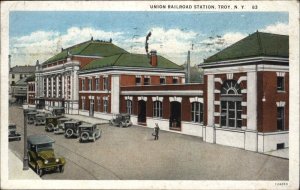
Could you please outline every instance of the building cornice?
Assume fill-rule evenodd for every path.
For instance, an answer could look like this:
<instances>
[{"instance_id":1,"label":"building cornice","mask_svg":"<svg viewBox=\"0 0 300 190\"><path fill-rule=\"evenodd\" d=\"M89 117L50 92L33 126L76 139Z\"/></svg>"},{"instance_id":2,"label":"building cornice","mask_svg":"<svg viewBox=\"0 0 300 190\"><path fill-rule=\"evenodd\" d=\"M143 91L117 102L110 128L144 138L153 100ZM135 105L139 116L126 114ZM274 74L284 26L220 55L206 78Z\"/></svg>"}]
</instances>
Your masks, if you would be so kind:
<instances>
[{"instance_id":1,"label":"building cornice","mask_svg":"<svg viewBox=\"0 0 300 190\"><path fill-rule=\"evenodd\" d=\"M201 90L172 90L164 91L158 90L160 91L121 91L121 95L135 95L148 96L146 95L153 96L161 96L165 95L174 96L203 96L203 91Z\"/></svg>"}]
</instances>

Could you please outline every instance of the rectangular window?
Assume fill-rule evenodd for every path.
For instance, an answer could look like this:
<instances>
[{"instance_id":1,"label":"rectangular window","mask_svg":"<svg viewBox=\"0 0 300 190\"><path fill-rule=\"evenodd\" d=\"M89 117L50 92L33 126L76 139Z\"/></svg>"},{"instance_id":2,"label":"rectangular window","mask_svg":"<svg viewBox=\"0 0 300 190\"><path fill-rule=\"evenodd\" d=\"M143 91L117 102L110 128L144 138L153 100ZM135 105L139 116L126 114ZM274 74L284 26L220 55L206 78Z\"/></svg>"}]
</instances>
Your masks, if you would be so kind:
<instances>
[{"instance_id":1,"label":"rectangular window","mask_svg":"<svg viewBox=\"0 0 300 190\"><path fill-rule=\"evenodd\" d=\"M135 80L136 85L141 85L141 77L136 77Z\"/></svg>"},{"instance_id":2,"label":"rectangular window","mask_svg":"<svg viewBox=\"0 0 300 190\"><path fill-rule=\"evenodd\" d=\"M22 73L21 75L20 73L20 79L24 78L23 77Z\"/></svg>"},{"instance_id":3,"label":"rectangular window","mask_svg":"<svg viewBox=\"0 0 300 190\"><path fill-rule=\"evenodd\" d=\"M284 91L284 77L279 76L278 78L277 76L277 90L280 91Z\"/></svg>"},{"instance_id":4,"label":"rectangular window","mask_svg":"<svg viewBox=\"0 0 300 190\"><path fill-rule=\"evenodd\" d=\"M160 84L166 84L166 80L163 76L163 78L160 78Z\"/></svg>"},{"instance_id":5,"label":"rectangular window","mask_svg":"<svg viewBox=\"0 0 300 190\"><path fill-rule=\"evenodd\" d=\"M96 78L95 81L96 90L100 90L99 79L100 78Z\"/></svg>"},{"instance_id":6,"label":"rectangular window","mask_svg":"<svg viewBox=\"0 0 300 190\"><path fill-rule=\"evenodd\" d=\"M202 123L203 121L203 104L199 102L193 102L192 105L192 112L191 110L192 117L192 121L195 122Z\"/></svg>"},{"instance_id":7,"label":"rectangular window","mask_svg":"<svg viewBox=\"0 0 300 190\"><path fill-rule=\"evenodd\" d=\"M132 101L130 100L126 100L126 111L128 114L132 114Z\"/></svg>"},{"instance_id":8,"label":"rectangular window","mask_svg":"<svg viewBox=\"0 0 300 190\"><path fill-rule=\"evenodd\" d=\"M88 90L91 91L92 89L92 79L88 79Z\"/></svg>"},{"instance_id":9,"label":"rectangular window","mask_svg":"<svg viewBox=\"0 0 300 190\"><path fill-rule=\"evenodd\" d=\"M178 84L178 78L173 78L172 84L173 83L174 84Z\"/></svg>"},{"instance_id":10,"label":"rectangular window","mask_svg":"<svg viewBox=\"0 0 300 190\"><path fill-rule=\"evenodd\" d=\"M15 77L14 73L13 75L12 73L12 79L16 78Z\"/></svg>"},{"instance_id":11,"label":"rectangular window","mask_svg":"<svg viewBox=\"0 0 300 190\"><path fill-rule=\"evenodd\" d=\"M161 118L162 116L162 102L160 101L155 101L153 107L153 117L156 117Z\"/></svg>"},{"instance_id":12,"label":"rectangular window","mask_svg":"<svg viewBox=\"0 0 300 190\"><path fill-rule=\"evenodd\" d=\"M83 78L81 81L81 90L84 91L85 90L85 86L84 83L85 85L85 80Z\"/></svg>"},{"instance_id":13,"label":"rectangular window","mask_svg":"<svg viewBox=\"0 0 300 190\"><path fill-rule=\"evenodd\" d=\"M284 107L277 107L277 130L284 130Z\"/></svg>"},{"instance_id":14,"label":"rectangular window","mask_svg":"<svg viewBox=\"0 0 300 190\"><path fill-rule=\"evenodd\" d=\"M108 77L104 77L103 80L103 90L108 90Z\"/></svg>"},{"instance_id":15,"label":"rectangular window","mask_svg":"<svg viewBox=\"0 0 300 190\"><path fill-rule=\"evenodd\" d=\"M144 85L150 85L150 78L144 78Z\"/></svg>"},{"instance_id":16,"label":"rectangular window","mask_svg":"<svg viewBox=\"0 0 300 190\"><path fill-rule=\"evenodd\" d=\"M241 116L242 114L242 110L241 101L221 101L221 126L224 127L228 127L241 128L242 126L242 120Z\"/></svg>"},{"instance_id":17,"label":"rectangular window","mask_svg":"<svg viewBox=\"0 0 300 190\"><path fill-rule=\"evenodd\" d=\"M105 100L103 102L103 112L107 113L108 111L108 102L109 101Z\"/></svg>"}]
</instances>

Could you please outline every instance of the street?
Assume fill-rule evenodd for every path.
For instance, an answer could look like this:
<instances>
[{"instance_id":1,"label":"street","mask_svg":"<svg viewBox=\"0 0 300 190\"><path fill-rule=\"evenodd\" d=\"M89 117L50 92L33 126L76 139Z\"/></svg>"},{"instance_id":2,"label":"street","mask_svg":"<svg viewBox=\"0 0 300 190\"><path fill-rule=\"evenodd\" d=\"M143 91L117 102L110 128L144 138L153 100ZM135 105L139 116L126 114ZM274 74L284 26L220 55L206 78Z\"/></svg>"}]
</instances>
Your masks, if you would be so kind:
<instances>
[{"instance_id":1,"label":"street","mask_svg":"<svg viewBox=\"0 0 300 190\"><path fill-rule=\"evenodd\" d=\"M50 132L45 132L44 126L40 126L28 125L28 135L37 134L46 134L55 140L54 149L56 156L60 156L65 157L67 163L65 167L64 173L46 173L41 179L49 179L62 180L66 179L81 180L186 180L288 180L289 166L289 160L278 158L244 150L213 144L203 142L202 138L162 131L160 131L159 141L154 141L152 135L153 129L137 126L126 128L113 127L108 125L102 125L102 137L95 142L85 143L79 143L78 139L67 139L62 135L56 135ZM17 126L17 131L22 134L22 140L9 142L9 147L22 161L23 155L23 109L16 107L9 107L10 123L15 123Z\"/></svg>"}]
</instances>

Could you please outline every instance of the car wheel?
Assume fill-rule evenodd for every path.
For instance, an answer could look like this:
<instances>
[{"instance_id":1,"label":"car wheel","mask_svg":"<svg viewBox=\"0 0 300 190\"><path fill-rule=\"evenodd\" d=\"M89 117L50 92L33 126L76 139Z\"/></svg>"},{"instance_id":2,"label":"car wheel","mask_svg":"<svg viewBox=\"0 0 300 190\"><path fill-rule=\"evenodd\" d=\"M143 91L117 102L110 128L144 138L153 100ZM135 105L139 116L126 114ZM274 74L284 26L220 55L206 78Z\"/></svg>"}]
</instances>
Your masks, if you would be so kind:
<instances>
[{"instance_id":1,"label":"car wheel","mask_svg":"<svg viewBox=\"0 0 300 190\"><path fill-rule=\"evenodd\" d=\"M41 177L43 174L43 169L40 169L38 165L36 167L36 173Z\"/></svg>"},{"instance_id":2,"label":"car wheel","mask_svg":"<svg viewBox=\"0 0 300 190\"><path fill-rule=\"evenodd\" d=\"M53 132L54 127L55 126L51 123L50 122L47 126L47 130L51 132L52 130Z\"/></svg>"},{"instance_id":3,"label":"car wheel","mask_svg":"<svg viewBox=\"0 0 300 190\"><path fill-rule=\"evenodd\" d=\"M89 134L86 132L85 132L81 134L80 138L85 141L88 140Z\"/></svg>"},{"instance_id":4,"label":"car wheel","mask_svg":"<svg viewBox=\"0 0 300 190\"><path fill-rule=\"evenodd\" d=\"M60 166L59 169L60 173L63 173L64 171L64 166Z\"/></svg>"},{"instance_id":5,"label":"car wheel","mask_svg":"<svg viewBox=\"0 0 300 190\"><path fill-rule=\"evenodd\" d=\"M32 118L28 118L28 122L29 124L34 123L34 119Z\"/></svg>"},{"instance_id":6,"label":"car wheel","mask_svg":"<svg viewBox=\"0 0 300 190\"><path fill-rule=\"evenodd\" d=\"M73 134L73 130L71 129L67 129L66 132L67 137L71 137Z\"/></svg>"}]
</instances>

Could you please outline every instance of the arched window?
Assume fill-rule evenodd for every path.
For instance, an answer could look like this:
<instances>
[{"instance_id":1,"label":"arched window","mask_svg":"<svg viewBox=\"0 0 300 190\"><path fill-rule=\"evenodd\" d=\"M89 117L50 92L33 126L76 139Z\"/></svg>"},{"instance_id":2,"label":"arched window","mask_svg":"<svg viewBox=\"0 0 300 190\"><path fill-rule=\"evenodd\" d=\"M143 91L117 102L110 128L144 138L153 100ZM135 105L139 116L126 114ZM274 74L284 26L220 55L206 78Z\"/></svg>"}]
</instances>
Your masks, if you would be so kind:
<instances>
[{"instance_id":1,"label":"arched window","mask_svg":"<svg viewBox=\"0 0 300 190\"><path fill-rule=\"evenodd\" d=\"M241 128L242 124L242 120L241 116L242 114L242 110L241 101L242 103L241 89L240 85L234 80L228 80L223 83L221 90L221 118L221 122L220 122L222 127L228 127Z\"/></svg>"},{"instance_id":2,"label":"arched window","mask_svg":"<svg viewBox=\"0 0 300 190\"><path fill-rule=\"evenodd\" d=\"M153 117L156 117L161 118L162 116L162 102L160 101L154 101L153 108Z\"/></svg>"}]
</instances>

